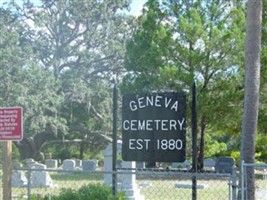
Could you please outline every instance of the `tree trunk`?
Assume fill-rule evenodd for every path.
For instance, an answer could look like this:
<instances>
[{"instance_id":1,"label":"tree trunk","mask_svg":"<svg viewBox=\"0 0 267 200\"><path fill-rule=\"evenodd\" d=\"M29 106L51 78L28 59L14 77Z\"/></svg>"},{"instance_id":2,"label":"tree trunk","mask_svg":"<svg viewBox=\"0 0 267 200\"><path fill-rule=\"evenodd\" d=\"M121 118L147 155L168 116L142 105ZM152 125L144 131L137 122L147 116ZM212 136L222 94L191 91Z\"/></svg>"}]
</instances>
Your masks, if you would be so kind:
<instances>
[{"instance_id":1,"label":"tree trunk","mask_svg":"<svg viewBox=\"0 0 267 200\"><path fill-rule=\"evenodd\" d=\"M23 160L29 158L37 159L35 158L37 154L38 154L34 144L34 142L32 138L24 138L22 141L18 142L14 142L15 145L18 149L20 154L20 158Z\"/></svg>"},{"instance_id":2,"label":"tree trunk","mask_svg":"<svg viewBox=\"0 0 267 200\"><path fill-rule=\"evenodd\" d=\"M44 132L42 133L40 133L34 136L34 138L30 137L24 137L24 139L20 141L16 142L14 142L15 145L18 149L20 154L20 158L23 160L28 158L32 158L38 161L40 161L44 160L44 156L41 150L42 145L44 144L47 138L47 134Z\"/></svg>"},{"instance_id":3,"label":"tree trunk","mask_svg":"<svg viewBox=\"0 0 267 200\"><path fill-rule=\"evenodd\" d=\"M84 153L85 147L85 143L83 142L81 142L80 146L79 159L82 160L83 160Z\"/></svg>"},{"instance_id":4,"label":"tree trunk","mask_svg":"<svg viewBox=\"0 0 267 200\"><path fill-rule=\"evenodd\" d=\"M255 140L257 127L258 115L259 94L260 78L260 57L261 35L262 8L262 0L248 0L247 15L246 41L245 58L245 85L244 108L242 126L241 149L241 161L243 160L247 163L255 163ZM247 190L246 199L253 200L255 199L255 176L253 167L252 169L250 166L246 172L247 180Z\"/></svg>"}]
</instances>

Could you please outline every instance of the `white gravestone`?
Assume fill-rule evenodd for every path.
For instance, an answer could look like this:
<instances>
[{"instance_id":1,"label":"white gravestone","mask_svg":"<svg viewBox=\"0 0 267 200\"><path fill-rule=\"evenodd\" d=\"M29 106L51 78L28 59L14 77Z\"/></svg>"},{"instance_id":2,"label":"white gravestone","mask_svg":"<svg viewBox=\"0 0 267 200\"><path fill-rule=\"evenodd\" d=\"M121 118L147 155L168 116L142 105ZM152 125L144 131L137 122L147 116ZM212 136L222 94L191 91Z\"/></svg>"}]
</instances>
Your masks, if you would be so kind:
<instances>
[{"instance_id":1,"label":"white gravestone","mask_svg":"<svg viewBox=\"0 0 267 200\"><path fill-rule=\"evenodd\" d=\"M140 193L140 192L136 183L136 174L130 172L124 174L124 173L119 176L117 176L117 189L120 191L124 191L128 200L143 200L144 198ZM111 144L107 146L107 147L104 151L104 171L107 172L112 172L112 144ZM137 168L135 162L130 162L122 161L122 168L129 169ZM113 185L112 184L112 174L110 173L104 173L104 183L109 186ZM122 145L121 143L117 143L117 153L121 155L121 149Z\"/></svg>"},{"instance_id":2,"label":"white gravestone","mask_svg":"<svg viewBox=\"0 0 267 200\"><path fill-rule=\"evenodd\" d=\"M11 186L14 187L26 187L28 183L28 181L24 173L25 172L14 170L12 172L11 182Z\"/></svg>"},{"instance_id":3,"label":"white gravestone","mask_svg":"<svg viewBox=\"0 0 267 200\"><path fill-rule=\"evenodd\" d=\"M76 169L76 164L75 160L69 159L65 160L63 162L63 170L66 171L72 171Z\"/></svg>"},{"instance_id":4,"label":"white gravestone","mask_svg":"<svg viewBox=\"0 0 267 200\"><path fill-rule=\"evenodd\" d=\"M108 145L106 149L103 151L104 157L104 169L102 169L106 172L111 172L112 170L112 145L110 145L112 144ZM104 182L107 186L111 186L112 184L112 174L108 173L104 173Z\"/></svg>"},{"instance_id":5,"label":"white gravestone","mask_svg":"<svg viewBox=\"0 0 267 200\"><path fill-rule=\"evenodd\" d=\"M75 164L76 168L78 168L82 167L82 160L78 159L75 159Z\"/></svg>"},{"instance_id":6,"label":"white gravestone","mask_svg":"<svg viewBox=\"0 0 267 200\"><path fill-rule=\"evenodd\" d=\"M188 170L190 168L191 164L189 161L185 160L184 162L179 162L181 163L177 162L172 163L171 167L174 169Z\"/></svg>"},{"instance_id":7,"label":"white gravestone","mask_svg":"<svg viewBox=\"0 0 267 200\"><path fill-rule=\"evenodd\" d=\"M46 170L46 165L41 164L37 163L30 168L34 169L38 169L36 170L32 170L31 179L31 187L52 187L54 186L51 178L48 172L44 170Z\"/></svg>"},{"instance_id":8,"label":"white gravestone","mask_svg":"<svg viewBox=\"0 0 267 200\"><path fill-rule=\"evenodd\" d=\"M35 164L38 162L34 161L34 159L28 158L30 159L26 159L25 162L26 167L30 168Z\"/></svg>"},{"instance_id":9,"label":"white gravestone","mask_svg":"<svg viewBox=\"0 0 267 200\"><path fill-rule=\"evenodd\" d=\"M136 168L139 169L144 169L145 167L145 162L136 162Z\"/></svg>"},{"instance_id":10,"label":"white gravestone","mask_svg":"<svg viewBox=\"0 0 267 200\"><path fill-rule=\"evenodd\" d=\"M205 159L203 163L205 171L206 170L215 170L215 163L216 163L214 159L210 158L206 158L208 159Z\"/></svg>"},{"instance_id":11,"label":"white gravestone","mask_svg":"<svg viewBox=\"0 0 267 200\"><path fill-rule=\"evenodd\" d=\"M23 168L23 164L18 162L13 162L15 163L12 163L13 168L16 170Z\"/></svg>"},{"instance_id":12,"label":"white gravestone","mask_svg":"<svg viewBox=\"0 0 267 200\"><path fill-rule=\"evenodd\" d=\"M125 192L127 199L128 200L144 200L144 195L143 197L140 193L140 191L136 182L136 174L133 173L133 171L130 171L129 174L125 173L124 172L121 176L122 183L121 186L121 190ZM129 162L123 161L122 164L122 168L128 169L132 169L136 168L136 162Z\"/></svg>"},{"instance_id":13,"label":"white gravestone","mask_svg":"<svg viewBox=\"0 0 267 200\"><path fill-rule=\"evenodd\" d=\"M46 164L47 168L52 169L57 169L58 167L58 161L54 159L46 159L45 162L45 166Z\"/></svg>"},{"instance_id":14,"label":"white gravestone","mask_svg":"<svg viewBox=\"0 0 267 200\"><path fill-rule=\"evenodd\" d=\"M112 144L109 144L103 152L104 156L104 169L102 169L106 172L112 172ZM112 184L112 173L104 173L104 183L109 186L113 185ZM121 143L117 143L117 154L120 155L121 153L122 144ZM117 176L118 181L119 180L119 176Z\"/></svg>"}]
</instances>

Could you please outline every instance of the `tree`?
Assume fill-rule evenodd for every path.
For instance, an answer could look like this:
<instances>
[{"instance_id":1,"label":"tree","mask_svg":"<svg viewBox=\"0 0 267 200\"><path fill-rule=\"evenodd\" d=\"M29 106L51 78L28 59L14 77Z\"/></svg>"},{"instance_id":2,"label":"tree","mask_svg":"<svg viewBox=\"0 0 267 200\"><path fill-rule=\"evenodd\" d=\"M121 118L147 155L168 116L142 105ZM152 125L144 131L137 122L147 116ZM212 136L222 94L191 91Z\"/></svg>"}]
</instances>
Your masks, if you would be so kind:
<instances>
[{"instance_id":1,"label":"tree","mask_svg":"<svg viewBox=\"0 0 267 200\"><path fill-rule=\"evenodd\" d=\"M265 135L267 135L267 128L265 119L267 118L267 71L265 66L267 66L267 1L265 0L263 0L263 4L262 21L262 37L261 44L262 42L261 49L261 69L260 73L261 77L260 86L260 91L259 110L259 122L258 120L259 126L259 133L261 133Z\"/></svg>"},{"instance_id":2,"label":"tree","mask_svg":"<svg viewBox=\"0 0 267 200\"><path fill-rule=\"evenodd\" d=\"M260 74L261 35L262 9L262 1L260 0L258 1L248 0L247 9L247 23L246 36L245 59L245 85L244 108L242 127L241 156L241 160L244 160L245 163L255 163L255 141L257 128L259 101ZM255 200L255 176L253 168L248 168L246 176L247 178L247 199Z\"/></svg>"},{"instance_id":3,"label":"tree","mask_svg":"<svg viewBox=\"0 0 267 200\"><path fill-rule=\"evenodd\" d=\"M55 120L54 113L60 101L60 97L52 90L56 87L57 83L53 76L51 78L51 73L43 71L34 64L31 48L31 44L26 42L23 33L25 24L20 23L19 16L8 9L1 8L0 12L2 17L0 22L1 30L1 41L0 45L1 59L1 84L0 82L1 93L0 102L2 106L10 107L11 106L22 106L24 110L24 131L24 139L20 142L13 142L18 148L23 158L28 157L33 157L38 156L38 143L45 137L39 137L39 141L34 137L35 133L42 133L47 129L57 127L60 129L64 127L64 121L60 123L59 121ZM31 142L35 140L35 144Z\"/></svg>"},{"instance_id":4,"label":"tree","mask_svg":"<svg viewBox=\"0 0 267 200\"><path fill-rule=\"evenodd\" d=\"M28 51L27 47L20 45L19 33L22 27L18 23L16 15L13 14L8 10L0 8L0 15L1 13L0 24L1 35L0 44L0 76L1 80L0 85L0 106L12 106L16 105L16 101L17 97L20 93L22 88L19 84L19 76L23 70L19 65L26 65L28 57ZM16 54L18 56L12 56Z\"/></svg>"},{"instance_id":5,"label":"tree","mask_svg":"<svg viewBox=\"0 0 267 200\"><path fill-rule=\"evenodd\" d=\"M34 82L34 86L25 83L25 87L32 96L32 101L23 98L24 107L38 105L38 109L26 109L25 127L28 131L22 141L17 143L17 147L28 146L32 154L21 154L23 158L32 157L40 152L45 143L50 140L59 139L64 140L78 138L90 141L94 149L100 148L107 142L107 138L111 129L111 92L112 80L117 79L123 68L124 43L130 32L130 26L131 18L124 16L122 10L128 8L129 4L128 0L86 1L72 0L68 1L62 0L55 0L51 1L41 1L39 5L25 0L21 6L12 1L8 9L12 12L17 13L17 19L24 29L19 34L24 44L29 44L30 51L29 58L32 62L29 66L29 79ZM40 122L36 123L36 115L40 116ZM32 80L34 72L37 78ZM29 126L35 124L34 129ZM102 142L100 146L98 140ZM39 90L43 92L41 95Z\"/></svg>"},{"instance_id":6,"label":"tree","mask_svg":"<svg viewBox=\"0 0 267 200\"><path fill-rule=\"evenodd\" d=\"M238 118L242 104L240 102L242 91L238 89L242 81L242 77L239 72L242 65L240 58L242 58L245 18L242 9L235 6L229 1L213 0L204 3L198 0L194 1L148 1L142 15L139 19L139 25L134 34L127 44L127 50L125 64L128 74L125 76L122 88L126 91L132 91L179 90L189 91L194 78L197 82L199 94L198 98L199 110L199 130L200 134L199 167L202 168L203 164L205 141L205 133L208 127L210 130L220 128L226 131L233 130L233 125L238 128ZM230 124L231 120L236 123ZM236 135L239 130L235 130Z\"/></svg>"}]
</instances>

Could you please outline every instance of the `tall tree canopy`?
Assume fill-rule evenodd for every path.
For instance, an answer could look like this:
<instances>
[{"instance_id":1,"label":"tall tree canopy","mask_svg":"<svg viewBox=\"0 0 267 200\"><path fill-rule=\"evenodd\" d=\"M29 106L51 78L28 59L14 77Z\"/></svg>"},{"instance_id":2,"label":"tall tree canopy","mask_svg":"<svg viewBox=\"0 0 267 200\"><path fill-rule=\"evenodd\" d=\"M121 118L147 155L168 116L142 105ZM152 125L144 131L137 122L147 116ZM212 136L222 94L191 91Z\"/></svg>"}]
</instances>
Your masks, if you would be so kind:
<instances>
[{"instance_id":1,"label":"tall tree canopy","mask_svg":"<svg viewBox=\"0 0 267 200\"><path fill-rule=\"evenodd\" d=\"M242 90L239 89L242 82L242 69L243 47L245 20L244 14L239 5L234 5L232 1L218 0L213 0L204 2L199 0L155 1L149 0L146 5L139 19L139 23L132 38L128 41L125 65L128 72L124 79L122 88L125 92L130 91L176 90L182 90L189 91L193 80L197 80L199 95L198 99L199 109L199 121L200 143L199 160L200 168L203 163L205 138L205 131L220 130L227 132L239 133L240 129L242 103L240 100L242 97Z\"/></svg>"},{"instance_id":2,"label":"tall tree canopy","mask_svg":"<svg viewBox=\"0 0 267 200\"><path fill-rule=\"evenodd\" d=\"M112 91L110 86L117 80L123 69L124 44L131 31L131 18L125 15L122 11L129 8L129 0L82 1L78 0L55 0L38 2L32 1L26 1L18 5L15 1L11 1L9 5L4 7L1 12L9 14L14 18L16 25L1 17L5 41L1 40L1 44L8 45L0 49L14 50L9 54L5 53L6 60L11 59L5 65L1 65L1 69L8 71L12 82L13 90L19 90L15 95L17 101L13 100L13 105L21 105L25 112L25 136L23 141L15 143L21 152L22 157L37 157L46 141L54 139L71 139L75 138L84 139L94 145L92 149L101 148L108 140L108 136L111 131L111 115L112 109L111 99ZM14 94L8 86L8 80L1 86L6 97ZM9 33L11 28L14 36ZM12 60L12 55L18 56ZM20 80L15 79L24 79L25 83Z\"/></svg>"}]
</instances>

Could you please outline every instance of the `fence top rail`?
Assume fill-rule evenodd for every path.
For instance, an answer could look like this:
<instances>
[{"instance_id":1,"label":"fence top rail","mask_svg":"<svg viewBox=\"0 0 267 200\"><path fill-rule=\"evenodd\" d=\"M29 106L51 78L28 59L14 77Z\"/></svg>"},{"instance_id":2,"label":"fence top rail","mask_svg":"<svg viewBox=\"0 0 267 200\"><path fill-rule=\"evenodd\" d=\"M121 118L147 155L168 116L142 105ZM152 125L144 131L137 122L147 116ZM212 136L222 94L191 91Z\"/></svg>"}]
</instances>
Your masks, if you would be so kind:
<instances>
[{"instance_id":1,"label":"fence top rail","mask_svg":"<svg viewBox=\"0 0 267 200\"><path fill-rule=\"evenodd\" d=\"M209 178L214 178L212 177L219 178L228 178L232 175L231 174L225 173L197 173L187 172L171 171L165 170L167 171L137 171L130 169L125 169L123 170L121 169L117 171L104 171L106 170L100 171L91 171L73 170L53 169L48 169L50 168L45 169L31 168L17 168L19 169L14 168L13 170L18 171L26 171L30 172L39 171L53 172L58 173L71 173L89 174L127 174L146 175L169 175L178 176L189 177L204 178L202 177Z\"/></svg>"},{"instance_id":2,"label":"fence top rail","mask_svg":"<svg viewBox=\"0 0 267 200\"><path fill-rule=\"evenodd\" d=\"M265 168L267 168L267 164L257 163L245 163L243 160L243 164L242 162L243 166L250 167Z\"/></svg>"}]
</instances>

